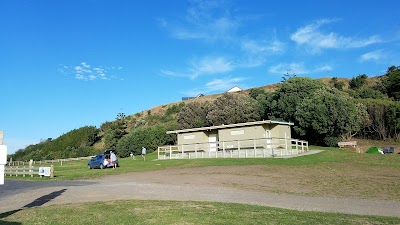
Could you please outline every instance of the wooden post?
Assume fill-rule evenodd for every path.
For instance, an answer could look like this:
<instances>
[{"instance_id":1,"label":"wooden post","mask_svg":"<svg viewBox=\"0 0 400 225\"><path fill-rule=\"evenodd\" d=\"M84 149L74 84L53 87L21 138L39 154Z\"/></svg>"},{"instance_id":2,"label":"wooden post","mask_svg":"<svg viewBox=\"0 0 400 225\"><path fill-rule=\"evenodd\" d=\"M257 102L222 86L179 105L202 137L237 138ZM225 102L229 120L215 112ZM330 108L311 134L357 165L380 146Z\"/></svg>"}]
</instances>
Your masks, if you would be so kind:
<instances>
[{"instance_id":1,"label":"wooden post","mask_svg":"<svg viewBox=\"0 0 400 225\"><path fill-rule=\"evenodd\" d=\"M51 164L50 173L50 178L54 178L54 166L55 165Z\"/></svg>"}]
</instances>

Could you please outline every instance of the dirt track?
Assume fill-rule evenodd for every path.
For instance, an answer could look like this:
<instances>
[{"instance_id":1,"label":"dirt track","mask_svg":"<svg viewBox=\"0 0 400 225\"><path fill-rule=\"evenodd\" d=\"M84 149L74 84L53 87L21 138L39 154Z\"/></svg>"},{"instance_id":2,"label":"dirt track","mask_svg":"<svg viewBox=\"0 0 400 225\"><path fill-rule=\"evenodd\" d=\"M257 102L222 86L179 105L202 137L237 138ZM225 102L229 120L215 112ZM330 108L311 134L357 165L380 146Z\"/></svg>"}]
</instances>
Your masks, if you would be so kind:
<instances>
[{"instance_id":1,"label":"dirt track","mask_svg":"<svg viewBox=\"0 0 400 225\"><path fill-rule=\"evenodd\" d=\"M236 166L234 167L216 167L176 169L108 176L102 179L83 181L37 182L27 182L11 180L6 180L6 184L0 187L0 213L8 212L37 204L45 206L55 204L78 203L111 200L144 199L165 200L189 200L245 203L309 211L340 212L355 214L400 216L400 201L380 200L371 200L348 198L326 197L307 197L298 195L282 194L274 194L269 190L285 185L284 180L280 180L270 176L252 176L248 174L260 174L255 172L261 169L257 166ZM293 184L285 189L297 188ZM58 195L51 196L52 192ZM34 186L30 190L29 186Z\"/></svg>"}]
</instances>

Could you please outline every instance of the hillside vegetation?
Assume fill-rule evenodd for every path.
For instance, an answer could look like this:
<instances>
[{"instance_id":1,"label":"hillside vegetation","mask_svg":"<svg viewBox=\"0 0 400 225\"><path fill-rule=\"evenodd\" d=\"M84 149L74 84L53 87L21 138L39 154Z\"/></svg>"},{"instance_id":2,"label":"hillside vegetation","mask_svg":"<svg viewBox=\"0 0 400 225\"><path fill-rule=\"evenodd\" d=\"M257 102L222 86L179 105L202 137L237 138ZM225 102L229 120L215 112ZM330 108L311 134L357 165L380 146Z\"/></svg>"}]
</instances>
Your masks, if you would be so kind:
<instances>
[{"instance_id":1,"label":"hillside vegetation","mask_svg":"<svg viewBox=\"0 0 400 225\"><path fill-rule=\"evenodd\" d=\"M127 157L130 152L137 153L142 146L146 146L149 152L156 150L157 146L175 144L177 136L165 134L167 130L171 130L263 120L268 119L289 121L294 123L292 136L298 138L306 140L313 144L328 146L335 146L338 141L353 138L400 141L400 67L391 66L384 75L370 78L363 74L351 79L333 77L314 80L306 77L286 76L281 83L250 89L235 93L222 93L163 105L131 115L119 113L114 121L106 121L98 128L91 126L86 126L69 132L53 140L48 140L18 151L12 155L13 160L33 160L64 158L92 155L101 152L106 148L115 147L119 157Z\"/></svg>"}]
</instances>

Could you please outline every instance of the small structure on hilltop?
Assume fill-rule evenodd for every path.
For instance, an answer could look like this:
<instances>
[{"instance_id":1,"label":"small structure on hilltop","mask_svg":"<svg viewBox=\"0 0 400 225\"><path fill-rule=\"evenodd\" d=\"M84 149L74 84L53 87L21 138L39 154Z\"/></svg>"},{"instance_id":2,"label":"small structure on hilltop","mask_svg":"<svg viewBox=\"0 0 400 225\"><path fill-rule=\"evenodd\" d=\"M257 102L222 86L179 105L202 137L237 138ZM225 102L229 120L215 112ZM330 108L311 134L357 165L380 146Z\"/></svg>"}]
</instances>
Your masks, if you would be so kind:
<instances>
[{"instance_id":1,"label":"small structure on hilltop","mask_svg":"<svg viewBox=\"0 0 400 225\"><path fill-rule=\"evenodd\" d=\"M235 92L242 91L242 89L240 87L236 86L233 87L225 92L230 92L228 93L232 92Z\"/></svg>"},{"instance_id":2,"label":"small structure on hilltop","mask_svg":"<svg viewBox=\"0 0 400 225\"><path fill-rule=\"evenodd\" d=\"M205 95L200 93L200 94L195 97L182 97L182 101L188 100L201 97L205 96Z\"/></svg>"}]
</instances>

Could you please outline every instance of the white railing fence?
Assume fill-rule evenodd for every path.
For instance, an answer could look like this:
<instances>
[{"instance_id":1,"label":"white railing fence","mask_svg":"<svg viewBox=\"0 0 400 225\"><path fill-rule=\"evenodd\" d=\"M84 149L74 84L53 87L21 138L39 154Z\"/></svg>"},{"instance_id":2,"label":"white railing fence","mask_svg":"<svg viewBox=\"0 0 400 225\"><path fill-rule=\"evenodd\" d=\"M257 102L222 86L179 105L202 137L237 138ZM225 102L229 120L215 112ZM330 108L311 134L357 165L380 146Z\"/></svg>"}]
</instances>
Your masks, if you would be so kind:
<instances>
[{"instance_id":1,"label":"white railing fence","mask_svg":"<svg viewBox=\"0 0 400 225\"><path fill-rule=\"evenodd\" d=\"M45 164L50 164L59 162L63 163L62 162L74 161L87 160L91 159L94 156L88 156L86 157L81 157L73 158L61 159L43 160L33 161L32 164L35 165L40 164L38 165ZM8 164L6 165L11 166L22 166L29 165L30 163L30 161L11 161L6 163Z\"/></svg>"},{"instance_id":2,"label":"white railing fence","mask_svg":"<svg viewBox=\"0 0 400 225\"><path fill-rule=\"evenodd\" d=\"M228 141L209 142L189 144L170 146L164 146L158 147L158 159L162 160L165 159L181 159L186 158L190 159L195 158L256 158L279 157L298 154L308 151L308 142L306 141L296 139L274 138L261 138L259 139L252 139Z\"/></svg>"},{"instance_id":3,"label":"white railing fence","mask_svg":"<svg viewBox=\"0 0 400 225\"><path fill-rule=\"evenodd\" d=\"M40 168L42 167L26 166L19 167L17 166L6 166L5 169L4 175L7 176L21 176L26 177L24 176L28 175L32 177L35 175L41 176L40 173ZM52 164L50 167L50 178L53 178L54 176L54 167Z\"/></svg>"}]
</instances>

